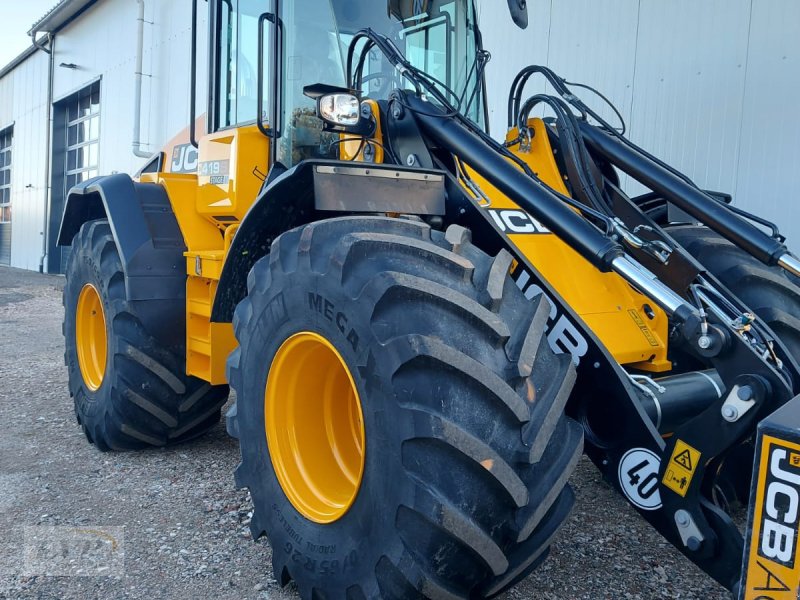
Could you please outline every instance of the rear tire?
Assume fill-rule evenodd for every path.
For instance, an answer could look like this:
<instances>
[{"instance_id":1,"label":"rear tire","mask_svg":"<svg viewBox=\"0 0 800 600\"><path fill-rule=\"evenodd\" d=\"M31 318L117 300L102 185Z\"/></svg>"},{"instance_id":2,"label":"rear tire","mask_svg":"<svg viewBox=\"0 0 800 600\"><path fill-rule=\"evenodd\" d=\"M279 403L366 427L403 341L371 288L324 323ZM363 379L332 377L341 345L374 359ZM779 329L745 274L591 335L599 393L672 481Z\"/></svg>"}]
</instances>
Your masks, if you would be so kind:
<instances>
[{"instance_id":1,"label":"rear tire","mask_svg":"<svg viewBox=\"0 0 800 600\"><path fill-rule=\"evenodd\" d=\"M110 226L104 219L85 223L73 240L72 251L67 267L63 301L65 312L63 331L65 339L65 363L68 369L70 395L74 398L76 417L88 440L102 450L130 450L182 442L200 436L219 422L221 406L227 401L228 386L214 386L185 374L184 348L166 348L151 335L126 293L125 277ZM99 298L105 323L106 361L100 361L98 386L82 373L76 331L81 291L90 286ZM183 311L171 317L174 324L185 317Z\"/></svg>"},{"instance_id":2,"label":"rear tire","mask_svg":"<svg viewBox=\"0 0 800 600\"><path fill-rule=\"evenodd\" d=\"M693 225L672 227L667 230L680 244L764 321L782 341L795 359L800 363L800 281L781 268L768 266L706 227Z\"/></svg>"},{"instance_id":3,"label":"rear tire","mask_svg":"<svg viewBox=\"0 0 800 600\"><path fill-rule=\"evenodd\" d=\"M549 308L544 297L528 302L508 275L512 257L505 251L493 259L471 244L468 230L452 226L445 235L418 221L355 217L324 220L283 234L273 244L270 255L256 262L248 279L248 295L235 310L234 327L240 346L228 360L228 377L239 398L228 429L238 433L243 459L236 473L237 485L250 488L255 510L250 527L255 538L266 535L272 546L275 578L283 585L294 579L304 600L445 598L462 599L495 596L520 580L541 560L574 501L567 481L582 453L583 429L562 413L577 372L569 357L552 353L545 336ZM363 473L354 503L335 521L320 525L303 515L281 485L266 433L282 423L265 427L265 391L275 355L281 355L285 340L307 333L325 338L342 356L358 392L366 441Z\"/></svg>"}]
</instances>

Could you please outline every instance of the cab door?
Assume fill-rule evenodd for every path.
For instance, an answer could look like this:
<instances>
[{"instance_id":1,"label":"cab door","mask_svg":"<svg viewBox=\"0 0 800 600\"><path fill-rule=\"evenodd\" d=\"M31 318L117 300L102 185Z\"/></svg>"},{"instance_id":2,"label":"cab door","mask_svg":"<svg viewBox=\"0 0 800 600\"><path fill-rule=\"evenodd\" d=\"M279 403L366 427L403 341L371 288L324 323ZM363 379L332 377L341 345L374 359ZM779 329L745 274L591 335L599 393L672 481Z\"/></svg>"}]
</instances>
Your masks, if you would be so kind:
<instances>
[{"instance_id":1,"label":"cab door","mask_svg":"<svg viewBox=\"0 0 800 600\"><path fill-rule=\"evenodd\" d=\"M206 135L199 140L197 175L199 188L197 210L222 228L240 222L258 194L272 164L271 136L277 84L274 77L276 28L273 13L265 10L276 3L262 0L213 0L209 3L210 45L209 93Z\"/></svg>"}]
</instances>

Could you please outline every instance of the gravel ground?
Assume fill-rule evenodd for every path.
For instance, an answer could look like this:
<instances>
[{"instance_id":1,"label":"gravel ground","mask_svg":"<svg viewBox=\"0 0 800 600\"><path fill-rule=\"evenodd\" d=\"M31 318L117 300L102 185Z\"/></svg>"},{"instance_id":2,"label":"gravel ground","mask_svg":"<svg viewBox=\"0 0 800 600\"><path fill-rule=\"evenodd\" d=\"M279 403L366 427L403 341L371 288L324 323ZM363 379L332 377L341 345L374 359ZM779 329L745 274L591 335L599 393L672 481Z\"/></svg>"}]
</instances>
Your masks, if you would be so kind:
<instances>
[{"instance_id":1,"label":"gravel ground","mask_svg":"<svg viewBox=\"0 0 800 600\"><path fill-rule=\"evenodd\" d=\"M200 441L177 447L126 454L102 454L87 443L75 421L63 364L61 279L0 267L0 445L0 598L78 599L99 598L189 598L297 600L293 587L282 590L271 576L269 544L250 541L248 524L251 507L248 492L234 489L232 473L238 461L237 442L227 436L221 424ZM528 579L506 595L505 599L636 599L671 598L719 600L731 597L665 542L603 482L592 465L584 459L572 480L579 499L571 517L556 541L550 559ZM114 527L122 530L124 558L120 576L43 576L32 573L25 551L25 537L45 530L36 526Z\"/></svg>"}]
</instances>

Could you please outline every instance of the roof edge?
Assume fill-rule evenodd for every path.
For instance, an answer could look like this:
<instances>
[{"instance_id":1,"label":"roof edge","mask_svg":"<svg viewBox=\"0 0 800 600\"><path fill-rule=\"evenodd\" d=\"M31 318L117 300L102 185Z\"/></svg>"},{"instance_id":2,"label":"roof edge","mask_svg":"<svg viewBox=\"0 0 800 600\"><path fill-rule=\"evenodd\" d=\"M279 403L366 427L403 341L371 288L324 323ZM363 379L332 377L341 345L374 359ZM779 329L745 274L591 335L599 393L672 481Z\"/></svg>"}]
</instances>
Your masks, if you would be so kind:
<instances>
[{"instance_id":1,"label":"roof edge","mask_svg":"<svg viewBox=\"0 0 800 600\"><path fill-rule=\"evenodd\" d=\"M79 17L99 0L61 0L41 18L33 24L27 33L35 43L33 36L39 33L51 34L55 33ZM0 68L0 79L5 77L26 60L43 48L34 43L6 65Z\"/></svg>"},{"instance_id":2,"label":"roof edge","mask_svg":"<svg viewBox=\"0 0 800 600\"><path fill-rule=\"evenodd\" d=\"M34 45L32 45L25 50L5 66L0 69L0 80L10 73L31 56L42 49Z\"/></svg>"},{"instance_id":3,"label":"roof edge","mask_svg":"<svg viewBox=\"0 0 800 600\"><path fill-rule=\"evenodd\" d=\"M38 32L49 33L55 32L67 24L74 18L78 16L83 10L94 4L96 0L62 0L31 26L28 35L31 36Z\"/></svg>"}]
</instances>

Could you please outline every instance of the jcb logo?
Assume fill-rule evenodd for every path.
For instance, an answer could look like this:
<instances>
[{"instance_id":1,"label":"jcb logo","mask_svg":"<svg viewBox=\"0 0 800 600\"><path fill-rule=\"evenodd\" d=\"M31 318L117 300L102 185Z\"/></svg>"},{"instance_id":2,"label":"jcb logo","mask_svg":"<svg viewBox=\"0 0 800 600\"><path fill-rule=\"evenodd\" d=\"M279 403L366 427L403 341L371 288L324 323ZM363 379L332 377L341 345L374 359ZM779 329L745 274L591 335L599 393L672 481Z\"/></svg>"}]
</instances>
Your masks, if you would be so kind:
<instances>
[{"instance_id":1,"label":"jcb logo","mask_svg":"<svg viewBox=\"0 0 800 600\"><path fill-rule=\"evenodd\" d=\"M751 537L746 555L742 600L798 600L797 590L800 586L800 565L797 560L797 539L800 522L800 445L791 441L765 434L759 436L760 454L756 467L756 489L751 499L750 520L752 524ZM796 430L779 432L779 435L791 438L797 436Z\"/></svg>"},{"instance_id":2,"label":"jcb logo","mask_svg":"<svg viewBox=\"0 0 800 600\"><path fill-rule=\"evenodd\" d=\"M192 173L197 171L198 165L198 153L196 148L190 144L182 144L174 147L171 161L170 172L175 173Z\"/></svg>"},{"instance_id":3,"label":"jcb logo","mask_svg":"<svg viewBox=\"0 0 800 600\"><path fill-rule=\"evenodd\" d=\"M772 446L769 458L769 466L762 510L761 533L759 544L759 555L792 569L795 565L795 555L800 508L800 469L797 464L792 464L792 458L796 460L798 456L778 446Z\"/></svg>"},{"instance_id":4,"label":"jcb logo","mask_svg":"<svg viewBox=\"0 0 800 600\"><path fill-rule=\"evenodd\" d=\"M556 354L571 354L574 363L578 365L581 359L587 352L589 347L587 341L580 331L569 319L567 315L559 312L556 304L531 277L527 271L522 270L515 277L516 286L523 291L526 298L531 301L542 294L549 301L550 311L547 333L548 344Z\"/></svg>"},{"instance_id":5,"label":"jcb logo","mask_svg":"<svg viewBox=\"0 0 800 600\"><path fill-rule=\"evenodd\" d=\"M488 212L496 224L503 232L513 234L546 234L551 232L547 228L535 219L526 212L518 209L490 209Z\"/></svg>"}]
</instances>

